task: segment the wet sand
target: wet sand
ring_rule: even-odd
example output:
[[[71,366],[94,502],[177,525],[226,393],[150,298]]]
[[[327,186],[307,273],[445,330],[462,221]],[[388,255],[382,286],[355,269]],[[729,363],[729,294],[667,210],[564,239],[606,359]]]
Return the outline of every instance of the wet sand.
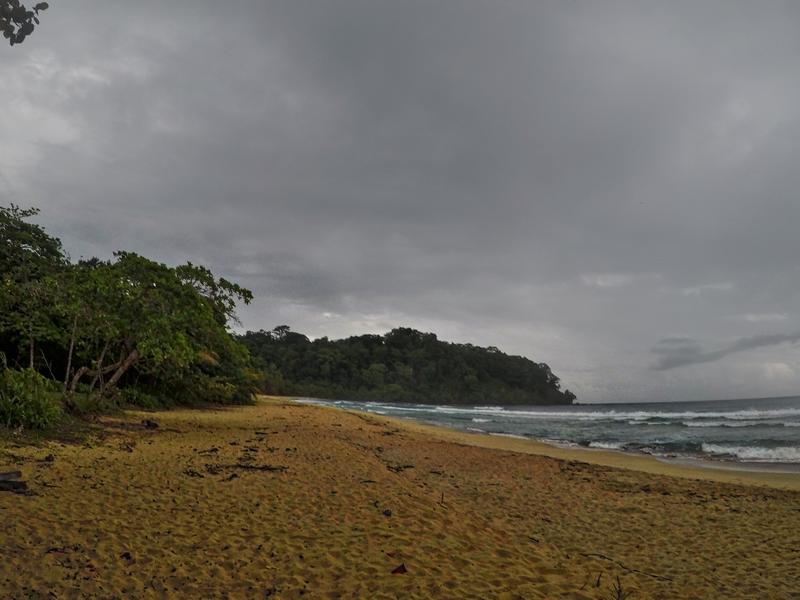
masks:
[[[132,414],[104,419],[104,435],[83,444],[48,443],[40,447],[0,445],[0,471],[21,470],[33,495],[0,492],[0,598],[614,598],[620,583],[631,599],[800,598],[800,483],[797,475],[709,470],[616,453],[556,448],[523,440],[458,432],[395,419],[268,399],[252,407]],[[158,429],[144,427],[142,419],[156,420]]]

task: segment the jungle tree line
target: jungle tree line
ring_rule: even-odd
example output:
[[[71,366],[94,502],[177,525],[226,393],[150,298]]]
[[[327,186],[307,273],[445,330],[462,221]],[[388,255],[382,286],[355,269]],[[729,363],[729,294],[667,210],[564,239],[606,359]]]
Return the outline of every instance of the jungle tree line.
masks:
[[[570,404],[576,397],[568,390],[561,390],[559,379],[546,363],[537,363],[521,356],[510,356],[493,347],[484,348],[466,344],[447,343],[438,339],[436,335],[399,327],[384,335],[363,335],[340,340],[319,339],[313,340],[283,325],[270,331],[247,332],[241,339],[263,370],[267,389],[270,393],[299,395],[338,399],[458,404]]]

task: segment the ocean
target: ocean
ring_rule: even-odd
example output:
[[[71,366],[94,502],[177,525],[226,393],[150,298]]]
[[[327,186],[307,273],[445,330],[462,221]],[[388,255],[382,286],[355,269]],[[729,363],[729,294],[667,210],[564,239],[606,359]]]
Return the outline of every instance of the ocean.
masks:
[[[475,432],[530,438],[558,445],[605,449],[648,454],[669,459],[690,459],[759,465],[800,466],[800,396],[780,398],[727,400],[695,402],[595,404],[566,406],[462,406],[302,399],[307,402],[418,420],[427,423]]]

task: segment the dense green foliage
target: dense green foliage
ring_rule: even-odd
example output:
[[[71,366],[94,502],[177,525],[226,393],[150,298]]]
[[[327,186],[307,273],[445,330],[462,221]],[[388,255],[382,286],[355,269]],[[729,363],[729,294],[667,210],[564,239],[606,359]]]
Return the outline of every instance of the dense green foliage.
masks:
[[[405,328],[395,329],[385,335],[365,335],[334,341],[323,338],[312,341],[282,325],[271,331],[247,332],[241,339],[264,370],[266,389],[269,393],[300,395],[336,399],[351,399],[430,403],[472,404],[570,404],[575,396],[567,390],[561,391],[559,380],[545,363],[536,363],[524,357],[506,355],[494,347],[482,348],[467,344],[454,344],[438,340],[436,335]]]
[[[240,403],[249,401],[258,384],[258,374],[251,368],[248,351],[229,332],[237,302],[250,302],[252,293],[227,280],[215,278],[208,269],[190,263],[173,268],[130,252],[117,252],[109,262],[96,259],[74,263],[66,258],[60,242],[41,227],[28,221],[38,211],[13,206],[0,208],[0,351],[3,355],[0,417],[6,424],[42,427],[52,422],[49,405],[42,401],[41,375],[48,378],[47,386],[62,397],[67,407],[105,406],[118,399],[150,406],[207,402]],[[31,418],[30,413],[41,414],[41,419]]]
[[[21,427],[37,429],[43,429],[56,423],[61,415],[61,407],[52,383],[35,371],[28,369],[21,370],[3,369],[0,373],[0,424],[9,427]]]

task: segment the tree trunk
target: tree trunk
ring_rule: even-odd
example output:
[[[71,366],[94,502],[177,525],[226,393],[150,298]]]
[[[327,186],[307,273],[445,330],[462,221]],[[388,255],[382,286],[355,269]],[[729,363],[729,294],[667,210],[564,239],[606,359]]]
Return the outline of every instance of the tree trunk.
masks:
[[[101,354],[98,360],[96,369],[94,373],[94,377],[90,385],[89,393],[91,394],[97,382],[101,378],[103,370],[103,364],[104,358],[108,348],[109,344],[107,341],[101,352]],[[101,396],[102,394],[102,387],[101,389]]]
[[[80,379],[89,371],[88,367],[83,366],[78,369],[75,374],[70,385],[70,392],[73,393],[75,392],[77,385]]]
[[[123,361],[121,360],[100,370],[93,371],[88,367],[84,366],[79,368],[72,380],[70,387],[70,392],[74,392],[79,381],[83,376],[88,375],[95,377],[93,384],[96,383],[96,378],[100,375],[107,374],[119,368]]]
[[[32,370],[34,367],[34,339],[32,331],[32,325],[29,328],[29,368]]]
[[[131,366],[136,363],[139,358],[139,354],[138,349],[134,348],[122,362],[114,374],[109,380],[106,386],[106,389],[110,389],[114,388],[120,379]]]
[[[68,385],[68,382],[72,364],[72,360],[74,349],[75,338],[76,334],[78,317],[75,315],[73,322],[72,330],[70,338],[67,362],[63,385],[63,393],[66,393]]]

